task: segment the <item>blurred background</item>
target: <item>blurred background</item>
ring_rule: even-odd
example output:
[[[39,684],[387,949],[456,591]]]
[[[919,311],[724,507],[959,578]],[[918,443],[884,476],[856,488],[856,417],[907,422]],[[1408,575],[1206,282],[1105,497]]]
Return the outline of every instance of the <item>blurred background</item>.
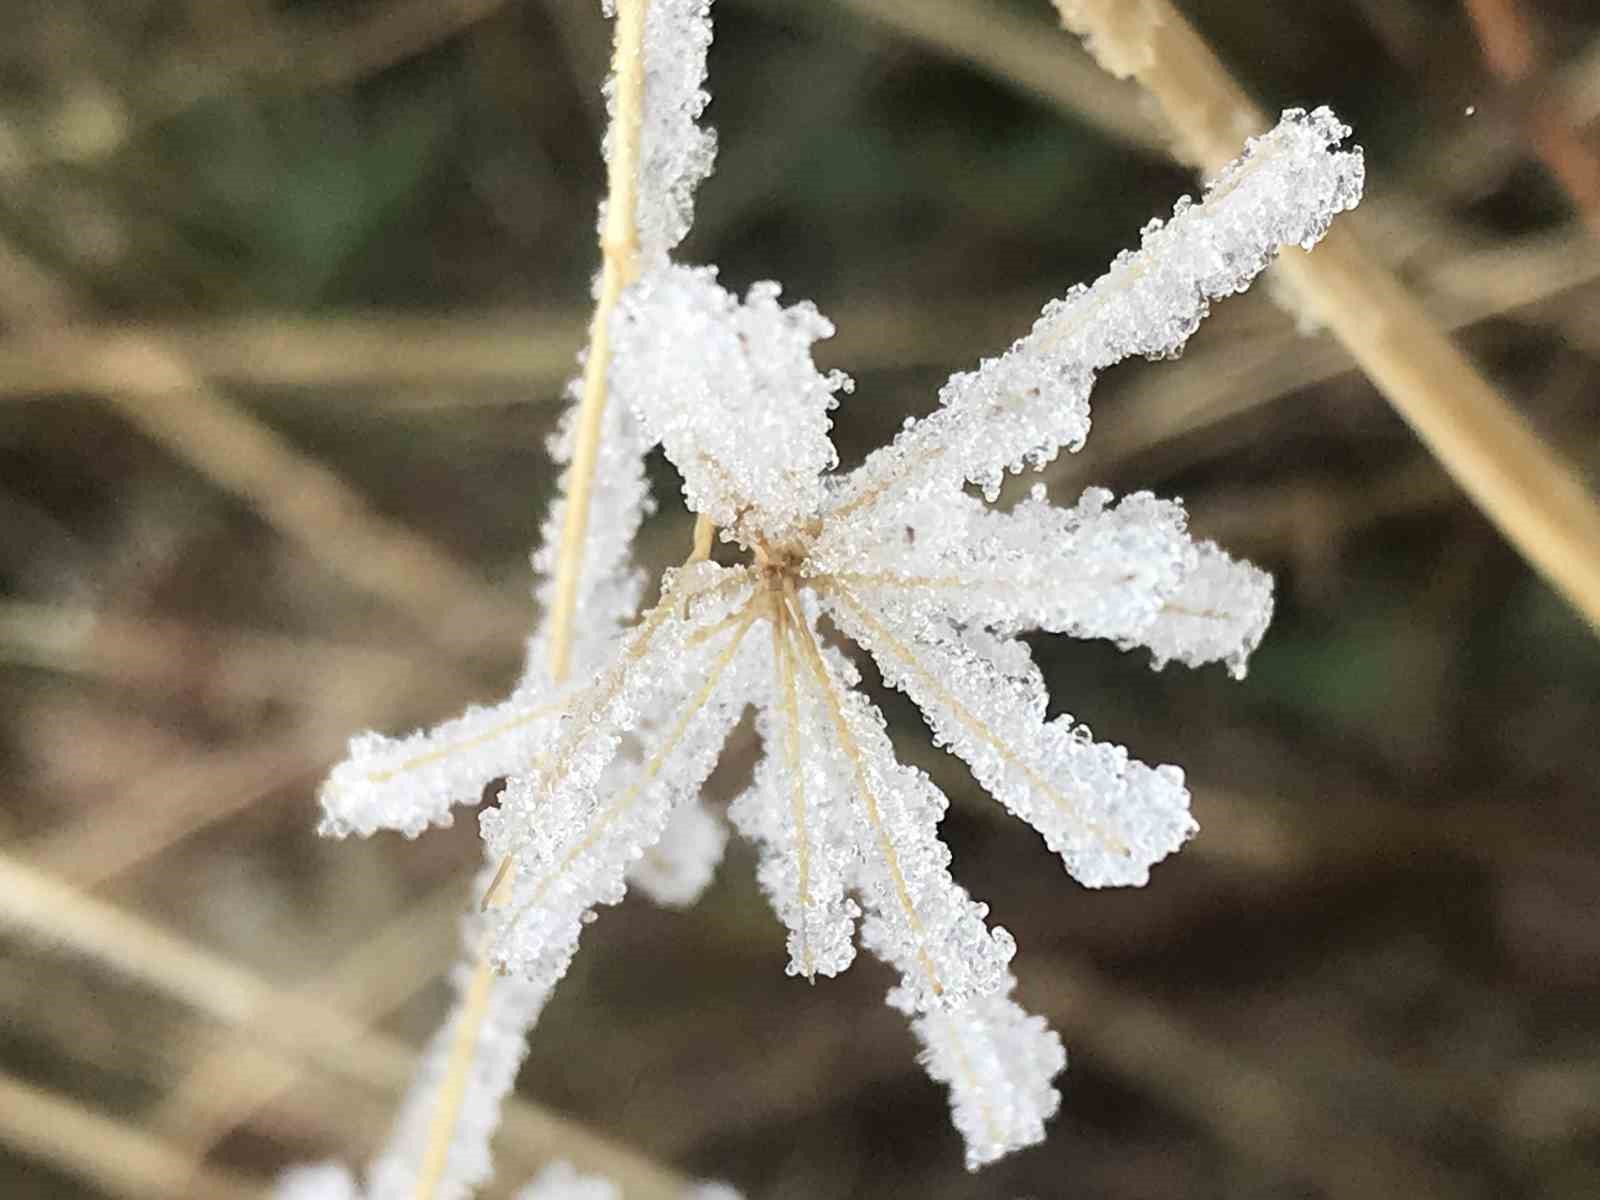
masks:
[[[608,26],[590,0],[7,0],[0,54],[0,321],[0,1194],[12,1199],[244,1194],[290,1162],[331,1155],[361,1163],[384,1131],[414,1048],[439,1020],[477,846],[473,819],[415,842],[323,843],[313,834],[315,785],[355,730],[403,730],[504,692],[532,622],[527,555],[556,482],[544,447],[588,317]],[[765,1197],[1597,1197],[1600,1177],[1600,643],[1471,507],[1333,340],[1298,328],[1261,287],[1221,307],[1179,362],[1118,367],[1100,386],[1089,446],[1045,475],[1058,500],[1091,483],[1183,496],[1197,528],[1278,575],[1278,618],[1247,679],[1149,668],[1103,644],[1035,639],[1057,704],[1143,758],[1186,766],[1203,832],[1141,892],[1088,893],[929,742],[905,700],[882,696],[903,753],[947,788],[957,874],[1018,937],[1019,998],[1063,1032],[1072,1060],[1048,1143],[973,1176],[876,962],[810,988],[783,976],[784,943],[737,842],[706,901],[684,913],[630,900],[601,916],[537,1031],[521,1094],[660,1160]],[[730,287],[776,277],[840,326],[820,357],[857,377],[835,430],[847,466],[931,404],[940,381],[1024,331],[1043,302],[1093,275],[1195,182],[1171,162],[1139,92],[1100,75],[1041,0],[718,0],[710,86],[722,150],[685,257],[719,263]],[[1600,12],[1586,0],[1192,0],[1182,6],[1268,108],[1329,103],[1355,127],[1370,164],[1362,230],[1542,433],[1591,473],[1600,461]],[[681,561],[690,537],[671,471],[659,460],[644,560]],[[367,1073],[330,1069],[307,999],[374,1030]],[[718,797],[736,793],[754,752],[746,729],[714,777]],[[501,1196],[540,1156],[502,1138]]]

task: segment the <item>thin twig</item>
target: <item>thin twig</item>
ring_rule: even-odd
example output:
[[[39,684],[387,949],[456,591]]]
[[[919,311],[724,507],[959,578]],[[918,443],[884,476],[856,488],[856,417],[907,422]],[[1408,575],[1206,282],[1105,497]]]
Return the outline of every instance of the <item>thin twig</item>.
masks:
[[[1542,441],[1463,354],[1437,330],[1416,300],[1366,251],[1347,218],[1340,221],[1313,253],[1285,250],[1279,268],[1451,474],[1532,565],[1600,630],[1600,511],[1572,467]],[[1236,155],[1243,137],[1266,130],[1267,121],[1197,33],[1166,0],[1147,0],[1132,7],[1118,0],[1054,0],[1068,28],[1088,37],[1090,47],[1110,71],[1136,77],[1157,100],[1176,134],[1177,153],[1206,172],[1216,172]]]

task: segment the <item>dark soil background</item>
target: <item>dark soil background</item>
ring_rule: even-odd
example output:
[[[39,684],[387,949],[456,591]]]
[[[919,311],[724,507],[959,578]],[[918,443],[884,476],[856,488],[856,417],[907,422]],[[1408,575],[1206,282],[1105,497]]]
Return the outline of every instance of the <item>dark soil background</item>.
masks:
[[[590,1],[7,0],[0,52],[0,851],[7,860],[415,1045],[436,1024],[477,847],[471,819],[421,840],[332,845],[314,836],[314,787],[351,732],[429,722],[507,687],[532,620],[527,553],[555,484],[544,446],[587,319],[608,28]],[[1142,890],[1091,894],[935,749],[903,699],[884,698],[904,753],[947,787],[957,874],[1018,937],[1019,998],[1062,1030],[1072,1058],[1049,1143],[973,1176],[876,963],[811,988],[783,976],[783,936],[753,883],[753,854],[736,844],[705,902],[678,914],[633,899],[601,916],[536,1034],[521,1093],[664,1161],[767,1198],[1594,1198],[1600,1184],[1600,642],[1463,497],[1332,340],[1303,335],[1262,288],[1221,308],[1180,361],[1119,367],[1097,392],[1096,434],[1046,479],[1065,501],[1088,483],[1184,496],[1197,529],[1276,572],[1279,615],[1244,684],[1058,638],[1035,641],[1058,704],[1145,759],[1185,765],[1203,833]],[[931,404],[939,382],[1026,329],[1043,301],[1092,276],[1195,182],[1165,156],[1137,92],[1098,76],[1042,0],[720,0],[710,82],[722,150],[686,256],[719,263],[730,287],[775,277],[840,325],[822,357],[857,376],[835,431],[848,464]],[[1370,166],[1362,229],[1544,435],[1591,472],[1600,458],[1600,10],[1583,0],[1473,5],[1527,22],[1537,54],[1527,79],[1504,83],[1457,0],[1193,1],[1182,6],[1269,108],[1329,103],[1355,126]],[[99,956],[25,936],[0,920],[0,1066],[14,1091],[110,1118],[174,1155],[263,1182],[286,1163],[330,1155],[364,1161],[397,1098],[274,1051],[272,1008],[223,1021]],[[52,1150],[0,1099],[0,1195],[17,1200],[204,1193],[134,1169],[88,1174],[70,1145]],[[664,461],[641,555],[655,565],[683,558],[690,528]],[[373,521],[425,538],[371,576]],[[201,1121],[219,1095],[276,1081],[234,1121]],[[714,782],[725,798],[748,769],[749,739],[734,743]],[[537,1164],[507,1145],[498,1196]]]

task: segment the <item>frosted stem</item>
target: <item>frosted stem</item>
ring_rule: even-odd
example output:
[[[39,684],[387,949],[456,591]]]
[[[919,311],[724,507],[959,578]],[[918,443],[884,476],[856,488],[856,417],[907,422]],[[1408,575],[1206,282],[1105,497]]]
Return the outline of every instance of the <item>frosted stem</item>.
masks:
[[[599,449],[606,397],[610,317],[620,295],[637,270],[637,172],[643,111],[644,73],[643,38],[647,0],[617,0],[614,34],[613,72],[615,81],[614,144],[608,163],[608,195],[601,238],[602,276],[590,330],[572,460],[563,480],[567,504],[556,568],[555,602],[549,617],[549,675],[559,685],[567,675],[573,640],[573,621],[588,522],[589,498]],[[493,971],[486,953],[480,952],[432,1122],[414,1200],[432,1200],[445,1165],[463,1097],[468,1070],[484,1018]]]
[[[480,952],[466,995],[452,1047],[451,1056],[429,1128],[428,1140],[417,1179],[415,1194],[418,1200],[427,1200],[434,1195],[445,1170],[455,1126],[465,1093],[477,1038],[486,1014],[493,973],[487,956]]]
[[[616,139],[608,159],[608,195],[601,238],[602,272],[596,306],[591,321],[573,454],[563,482],[567,504],[557,561],[554,605],[549,616],[549,667],[552,680],[559,684],[566,677],[571,649],[576,600],[589,514],[588,501],[597,459],[607,394],[607,377],[610,355],[610,319],[621,293],[637,272],[638,247],[636,231],[637,179],[643,110],[644,76],[643,38],[647,0],[617,0],[613,64],[615,85],[613,131]]]

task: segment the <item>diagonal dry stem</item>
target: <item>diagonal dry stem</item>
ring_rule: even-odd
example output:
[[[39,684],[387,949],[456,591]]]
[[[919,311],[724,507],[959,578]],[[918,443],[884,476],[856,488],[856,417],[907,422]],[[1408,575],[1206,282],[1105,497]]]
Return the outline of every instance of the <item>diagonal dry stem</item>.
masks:
[[[61,361],[63,374],[70,378],[86,356],[105,385],[102,394],[131,422],[221,488],[244,500],[318,564],[354,587],[385,602],[445,649],[481,659],[493,643],[511,641],[522,621],[516,609],[425,538],[378,513],[365,498],[328,467],[305,454],[207,381],[179,349],[141,331],[123,331],[86,347],[69,332],[85,305],[66,284],[41,268],[16,247],[0,239],[0,274],[9,286],[0,288],[0,314],[31,337],[43,357]]]
[[[155,1137],[69,1099],[0,1072],[0,1138],[29,1157],[44,1160],[91,1184],[99,1193],[139,1200],[160,1196],[197,1195],[210,1200],[248,1200],[262,1195],[257,1183],[217,1169],[197,1170],[188,1155]]]
[[[12,929],[45,947],[58,947],[142,983],[228,1026],[248,1026],[280,1054],[292,1056],[321,1071],[389,1096],[402,1091],[410,1081],[415,1050],[335,1010],[275,988],[246,969],[116,907],[86,895],[0,851],[0,928]],[[506,1130],[532,1153],[566,1157],[616,1180],[630,1195],[652,1200],[679,1200],[684,1184],[673,1172],[575,1123],[513,1098],[506,1108]]]
[[[1571,465],[1547,445],[1450,340],[1437,330],[1418,302],[1368,253],[1347,214],[1312,253],[1284,250],[1279,269],[1461,486],[1528,560],[1593,625],[1600,629],[1600,510]],[[1264,131],[1269,124],[1207,44],[1167,0],[1054,0],[1066,27],[1088,38],[1091,49],[1112,74],[1135,77],[1157,101],[1176,135],[1176,152],[1186,161],[1211,174],[1233,159],[1244,136]]]

